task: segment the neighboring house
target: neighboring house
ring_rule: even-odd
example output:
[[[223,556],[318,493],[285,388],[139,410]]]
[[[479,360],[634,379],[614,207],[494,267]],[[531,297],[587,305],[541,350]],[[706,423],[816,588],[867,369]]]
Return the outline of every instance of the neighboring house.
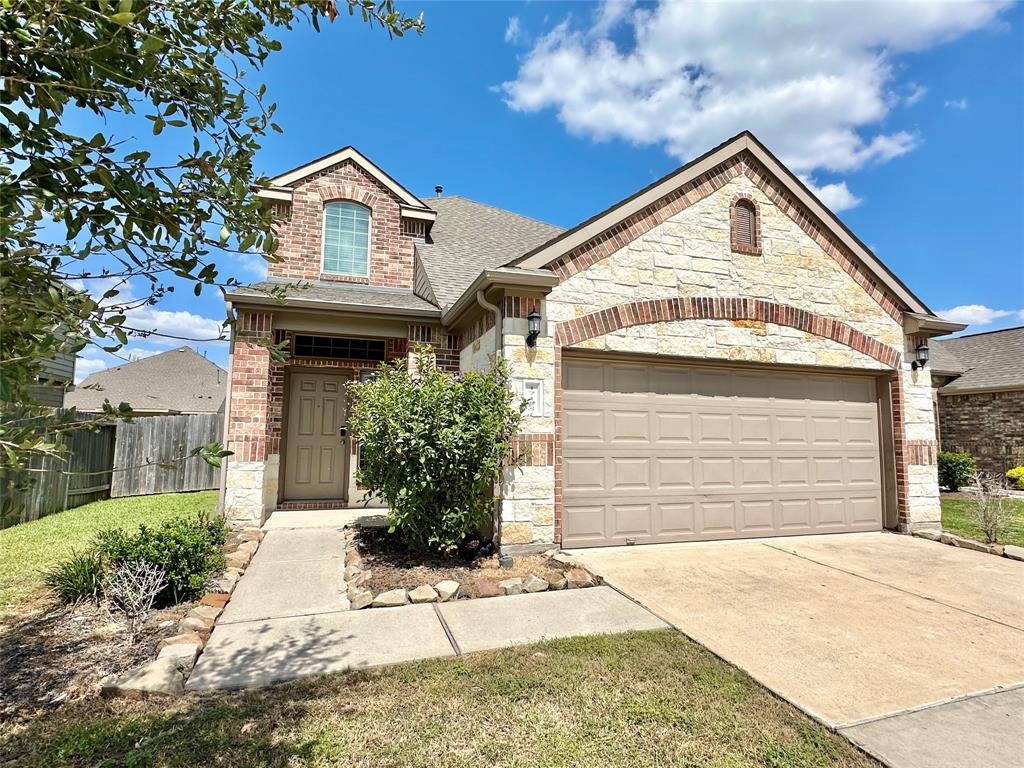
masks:
[[[1024,464],[1024,327],[931,341],[931,363],[933,383],[936,388],[939,439],[942,450],[967,451],[973,455],[979,469],[1002,477],[1008,469]]]
[[[128,403],[136,416],[170,415],[200,413],[223,413],[226,395],[228,373],[189,347],[182,347],[130,362],[92,374],[65,397],[65,407],[75,407],[81,412],[97,412],[102,410],[103,401],[108,400],[115,407],[122,402]]]
[[[267,283],[228,294],[237,319],[232,340],[225,512],[236,521],[260,522],[273,508],[345,506],[361,500],[354,478],[357,449],[337,430],[345,424],[344,384],[388,359],[405,358],[416,341],[433,346],[440,365],[450,370],[485,369],[497,352],[509,361],[513,388],[532,403],[516,440],[521,466],[507,471],[501,486],[502,545],[520,549],[716,539],[939,526],[940,512],[930,370],[911,364],[926,339],[965,327],[939,319],[752,135],[745,132],[568,231],[458,196],[421,200],[351,146],[283,174],[260,193],[277,215],[281,262],[270,265]],[[312,283],[281,302],[267,293],[274,285],[301,279]],[[275,361],[259,338],[291,342],[291,357]],[[538,336],[528,335],[532,313],[538,313]]]
[[[60,408],[64,406],[67,392],[73,386],[76,357],[73,353],[61,353],[42,362],[40,374],[36,377],[36,383],[29,388],[29,395],[36,403],[54,408]]]

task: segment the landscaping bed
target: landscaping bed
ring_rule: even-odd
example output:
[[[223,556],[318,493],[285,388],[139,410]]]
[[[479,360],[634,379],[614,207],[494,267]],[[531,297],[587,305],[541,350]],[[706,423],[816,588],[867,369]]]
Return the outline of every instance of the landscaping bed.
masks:
[[[382,527],[353,527],[346,530],[346,581],[352,608],[381,607],[381,603],[400,605],[409,602],[432,602],[436,600],[467,599],[559,589],[597,586],[601,580],[572,561],[570,557],[553,550],[549,553],[514,557],[510,567],[501,567],[496,553],[466,561],[455,555],[411,549],[395,534]],[[381,600],[382,594],[391,596],[390,600]],[[421,588],[420,596],[412,593]]]

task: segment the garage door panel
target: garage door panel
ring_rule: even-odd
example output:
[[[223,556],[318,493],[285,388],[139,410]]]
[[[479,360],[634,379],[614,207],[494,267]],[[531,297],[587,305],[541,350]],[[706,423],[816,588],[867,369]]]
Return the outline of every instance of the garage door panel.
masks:
[[[882,514],[878,421],[874,379],[845,376],[783,373],[662,365],[580,363],[568,361],[564,380],[602,389],[567,389],[563,395],[563,543],[580,546],[732,538],[880,529]]]

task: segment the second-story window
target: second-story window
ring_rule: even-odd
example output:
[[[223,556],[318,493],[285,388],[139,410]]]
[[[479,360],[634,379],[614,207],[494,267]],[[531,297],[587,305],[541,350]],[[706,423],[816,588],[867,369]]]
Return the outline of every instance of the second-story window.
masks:
[[[336,202],[325,205],[324,213],[323,273],[367,277],[368,269],[370,210],[360,205],[347,202]]]

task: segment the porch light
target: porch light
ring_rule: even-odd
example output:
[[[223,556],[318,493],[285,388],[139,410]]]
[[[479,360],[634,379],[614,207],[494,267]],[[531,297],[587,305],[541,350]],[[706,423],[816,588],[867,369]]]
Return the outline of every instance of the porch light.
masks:
[[[526,343],[528,347],[535,347],[540,333],[541,315],[537,310],[533,310],[527,317],[528,325],[528,334],[526,338]]]
[[[912,362],[912,370],[924,369],[929,359],[929,348],[924,342],[915,349],[915,361]]]

